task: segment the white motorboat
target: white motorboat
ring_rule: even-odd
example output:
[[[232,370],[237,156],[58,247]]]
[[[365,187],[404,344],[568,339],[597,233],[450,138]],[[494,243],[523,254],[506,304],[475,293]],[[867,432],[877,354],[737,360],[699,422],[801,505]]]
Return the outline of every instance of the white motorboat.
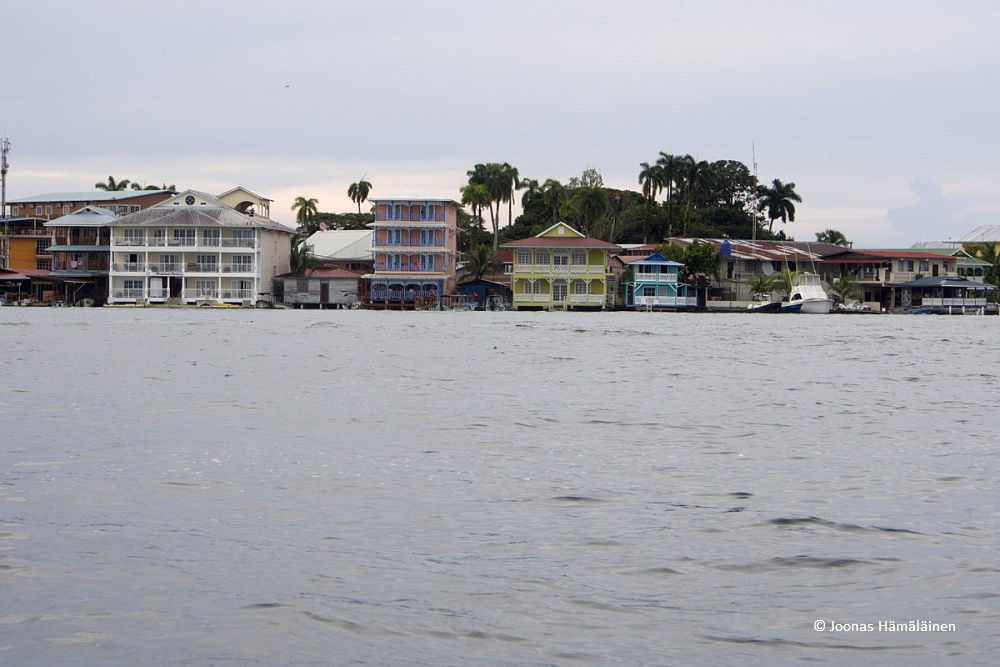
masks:
[[[801,273],[796,276],[789,299],[781,303],[780,312],[785,313],[816,313],[821,314],[830,313],[833,303],[822,287],[819,275],[812,273]]]

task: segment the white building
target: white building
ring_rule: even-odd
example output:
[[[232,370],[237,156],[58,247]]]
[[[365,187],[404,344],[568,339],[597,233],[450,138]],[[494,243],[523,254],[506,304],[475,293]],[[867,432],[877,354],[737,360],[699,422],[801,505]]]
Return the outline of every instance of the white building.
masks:
[[[175,304],[220,303],[242,304],[255,302],[261,294],[272,294],[276,275],[288,272],[292,230],[261,215],[261,197],[249,191],[238,188],[225,193],[229,200],[252,201],[256,204],[242,213],[210,194],[188,190],[152,207],[125,216],[111,223],[109,286],[108,303],[166,303]]]

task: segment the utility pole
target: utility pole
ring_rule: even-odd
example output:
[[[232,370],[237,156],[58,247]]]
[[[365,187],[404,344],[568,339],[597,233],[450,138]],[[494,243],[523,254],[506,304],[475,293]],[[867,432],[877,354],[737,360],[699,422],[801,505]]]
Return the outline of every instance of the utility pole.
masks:
[[[4,221],[3,256],[3,261],[2,268],[9,268],[9,226],[7,213],[6,192],[6,178],[9,167],[7,156],[10,149],[10,141],[4,136],[0,141],[0,216]]]

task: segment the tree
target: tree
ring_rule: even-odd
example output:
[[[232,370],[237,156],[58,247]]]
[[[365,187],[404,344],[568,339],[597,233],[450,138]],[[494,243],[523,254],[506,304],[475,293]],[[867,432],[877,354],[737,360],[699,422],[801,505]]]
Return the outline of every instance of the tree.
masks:
[[[856,297],[858,289],[858,284],[851,276],[846,274],[840,276],[838,280],[833,283],[832,288],[833,293],[840,299],[841,303],[845,304],[851,299]]]
[[[290,236],[290,271],[294,272],[317,266],[320,262],[315,257],[311,255],[311,247],[307,244],[304,236],[297,232]]]
[[[651,165],[648,163],[644,162],[640,164],[639,183],[642,187],[642,193],[646,203],[646,212],[643,237],[643,243],[648,242],[650,227],[651,208],[652,210],[655,200],[663,186],[663,170],[657,165]]]
[[[552,212],[552,224],[559,222],[558,217],[560,206],[566,195],[566,189],[558,180],[550,178],[545,181],[542,187],[542,196],[544,201]]]
[[[774,274],[768,275],[761,273],[753,273],[748,280],[748,286],[752,294],[764,294],[769,295],[775,289],[776,283],[776,277]]]
[[[519,174],[516,168],[505,162],[501,167],[503,175],[505,179],[505,190],[503,194],[503,200],[508,203],[508,227],[513,223],[512,210],[512,203],[514,199],[514,193],[521,188],[521,183],[519,179]],[[495,236],[495,243],[499,235]]]
[[[840,246],[847,247],[851,245],[850,241],[846,237],[843,233],[833,229],[829,229],[815,233],[817,242],[827,243]]]
[[[595,235],[594,231],[598,224],[603,220],[609,209],[609,201],[602,187],[581,187],[574,194],[574,203],[583,221],[585,233],[589,235]]]
[[[165,183],[161,186],[149,185],[145,186],[141,186],[137,181],[133,180],[130,184],[131,189],[135,191],[163,191],[176,192],[176,186],[172,184],[168,186]]]
[[[477,280],[482,279],[484,275],[492,275],[502,270],[503,264],[499,259],[496,251],[487,244],[480,244],[473,247],[471,251],[466,258],[464,267],[466,278],[471,275]]]
[[[521,200],[522,209],[527,208],[535,197],[539,196],[541,192],[541,188],[538,179],[526,179],[521,180],[520,187],[525,190]]]
[[[1000,253],[998,253],[998,243],[987,242],[967,245],[964,249],[971,255],[990,264],[986,269],[984,276],[984,281],[990,284],[997,285],[1000,280]]]
[[[358,207],[358,213],[361,214],[361,204],[366,201],[369,193],[370,193],[372,185],[362,177],[362,179],[350,185],[347,192],[352,201],[356,203]]]
[[[108,191],[122,191],[127,190],[130,184],[130,179],[124,179],[120,181],[116,181],[110,174],[106,183],[100,182],[95,183],[94,187],[99,190]]]
[[[691,209],[697,199],[706,199],[715,180],[710,164],[705,160],[698,161],[690,155],[685,155],[680,161],[680,180],[681,197],[684,202],[684,215],[682,223],[682,235],[686,235],[688,224],[691,218]]]
[[[484,185],[489,193],[491,198],[489,206],[490,217],[494,235],[494,248],[498,247],[500,204],[513,198],[513,182],[516,178],[517,174],[516,170],[508,164],[487,163],[485,164],[476,164],[473,169],[467,172],[470,185]]]
[[[790,297],[797,276],[797,272],[788,268],[786,268],[777,275],[774,286]]]
[[[701,242],[694,239],[685,249],[683,262],[685,266],[685,272],[688,277],[697,275],[712,276],[718,276],[719,255],[715,250],[714,245],[708,242]]]
[[[300,231],[304,230],[308,225],[317,215],[317,199],[298,196],[291,207],[291,211],[296,211],[296,221]]]
[[[802,199],[794,190],[795,183],[784,184],[778,179],[774,179],[771,187],[765,186],[758,186],[758,194],[760,198],[758,208],[761,212],[766,210],[769,221],[768,233],[773,232],[773,222],[780,218],[783,223],[794,222],[795,216],[795,209],[794,202],[801,203]]]
[[[466,206],[470,206],[472,210],[472,216],[474,221],[478,221],[479,225],[483,225],[482,209],[491,205],[492,201],[492,197],[489,191],[485,185],[480,183],[470,184],[460,189],[462,198],[461,203]]]

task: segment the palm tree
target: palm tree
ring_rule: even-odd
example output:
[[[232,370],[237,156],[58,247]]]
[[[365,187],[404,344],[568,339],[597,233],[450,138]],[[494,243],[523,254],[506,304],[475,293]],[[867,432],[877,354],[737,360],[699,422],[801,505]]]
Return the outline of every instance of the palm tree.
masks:
[[[477,244],[470,252],[465,261],[464,268],[466,279],[473,275],[476,280],[482,279],[484,275],[491,275],[496,273],[502,269],[503,265],[499,259],[496,250],[485,244]]]
[[[679,183],[682,188],[682,198],[685,205],[682,229],[682,236],[687,234],[687,226],[691,216],[691,209],[696,197],[708,191],[714,182],[714,176],[710,164],[704,160],[698,161],[690,155],[679,158]]]
[[[758,206],[758,210],[762,211],[766,210],[769,221],[769,232],[773,232],[773,222],[780,218],[783,223],[794,222],[795,216],[795,209],[794,202],[801,203],[802,199],[794,190],[796,184],[792,183],[783,184],[779,179],[774,179],[771,187],[763,186],[758,186],[758,192],[760,199]]]
[[[662,189],[662,170],[657,166],[644,162],[640,164],[639,183],[642,187],[642,193],[648,202],[652,203]]]
[[[290,271],[294,272],[317,266],[319,263],[318,259],[311,255],[311,247],[307,244],[305,239],[300,233],[296,232],[290,236]]]
[[[506,180],[505,186],[504,199],[508,204],[508,226],[512,225],[512,204],[514,197],[514,192],[522,187],[519,178],[518,170],[510,164],[505,162],[502,166],[503,174]]]
[[[790,297],[797,276],[797,272],[788,268],[786,268],[779,273],[775,279],[774,288],[778,289]]]
[[[565,188],[558,180],[550,178],[545,180],[541,190],[544,202],[552,210],[552,220],[553,224],[557,223],[561,203],[564,201],[566,191]]]
[[[361,180],[350,185],[347,192],[352,201],[356,203],[358,207],[358,213],[361,214],[361,205],[367,198],[372,186],[370,182],[366,181],[363,176]]]
[[[537,179],[526,179],[521,180],[520,187],[525,190],[525,191],[521,199],[522,208],[526,208],[531,200],[535,197],[539,195],[541,191],[539,183]]]
[[[492,202],[492,197],[489,191],[485,185],[477,183],[464,186],[460,190],[462,198],[461,203],[466,206],[470,206],[472,210],[472,216],[481,228],[483,223],[482,210],[485,207],[490,207]],[[496,243],[496,236],[494,240]]]
[[[129,188],[130,180],[126,179],[117,181],[109,174],[107,183],[101,182],[95,183],[94,187],[99,190],[108,191],[123,191]]]
[[[597,224],[606,214],[609,208],[609,204],[608,199],[603,189],[599,187],[585,187],[579,189],[576,196],[578,209],[585,223],[585,228],[588,235],[594,235],[594,230]]]
[[[317,208],[318,200],[314,198],[307,198],[298,196],[291,207],[291,211],[297,211],[296,216],[296,221],[299,228],[304,229],[308,224],[317,214]]]
[[[839,297],[840,301],[845,304],[851,299],[856,297],[858,289],[858,285],[854,279],[849,275],[846,274],[839,277],[837,281],[833,283],[832,288],[833,293]]]
[[[985,282],[996,285],[1000,280],[1000,253],[998,253],[998,244],[990,242],[973,244],[969,245],[964,249],[971,255],[990,264],[986,269],[984,277]]]
[[[753,273],[748,281],[748,286],[752,294],[765,294],[769,295],[775,288],[777,280],[775,274],[767,275],[760,273]]]
[[[846,247],[850,246],[850,242],[843,233],[833,229],[829,229],[816,233],[816,241]]]

